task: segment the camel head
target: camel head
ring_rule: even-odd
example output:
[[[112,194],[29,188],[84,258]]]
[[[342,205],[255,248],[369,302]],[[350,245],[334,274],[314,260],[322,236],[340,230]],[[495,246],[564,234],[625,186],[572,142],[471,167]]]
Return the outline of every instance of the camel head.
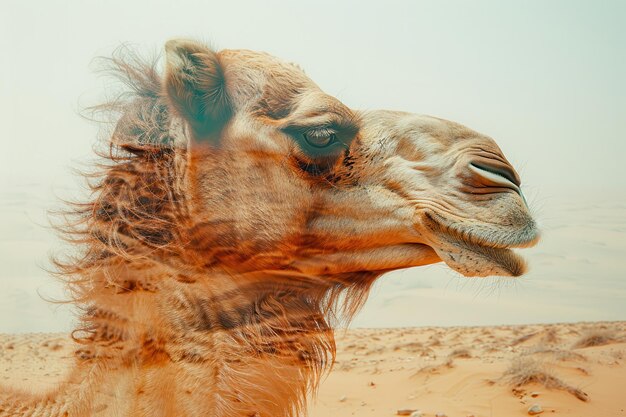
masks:
[[[519,176],[492,139],[455,123],[431,117],[388,111],[356,111],[324,92],[296,66],[262,53],[240,50],[213,51],[193,41],[167,42],[164,74],[131,54],[112,57],[113,69],[132,90],[98,108],[115,113],[115,127],[99,170],[89,176],[93,192],[89,201],[71,205],[60,226],[65,238],[79,246],[54,263],[81,315],[72,337],[83,345],[77,352],[77,377],[81,388],[64,395],[74,411],[102,404],[89,396],[97,390],[123,393],[109,409],[117,415],[136,415],[139,410],[158,410],[161,415],[268,416],[293,417],[306,408],[306,395],[315,391],[321,375],[335,359],[334,326],[338,320],[349,321],[364,302],[372,283],[386,271],[441,262],[466,276],[518,276],[525,272],[525,262],[511,250],[535,244],[539,234],[522,194]],[[62,404],[45,397],[46,407]],[[79,411],[65,415],[89,415]]]
[[[324,92],[296,66],[262,53],[239,50],[212,51],[197,43],[179,40],[167,42],[164,90],[170,107],[182,124],[183,135],[188,141],[187,191],[194,219],[190,240],[204,262],[216,262],[243,270],[292,271],[318,277],[332,277],[367,272],[378,273],[442,261],[465,276],[519,276],[525,272],[525,262],[510,249],[531,246],[538,240],[538,231],[520,188],[520,178],[493,139],[458,124],[437,118],[391,111],[356,111]]]

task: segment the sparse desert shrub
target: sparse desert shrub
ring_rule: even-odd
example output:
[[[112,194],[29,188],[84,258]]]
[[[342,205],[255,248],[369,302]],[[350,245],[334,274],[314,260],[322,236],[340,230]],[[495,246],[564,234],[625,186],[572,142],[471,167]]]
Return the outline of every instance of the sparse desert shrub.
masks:
[[[429,346],[432,347],[436,347],[441,346],[441,340],[438,338],[432,338],[431,337]]]
[[[533,333],[529,333],[515,339],[511,344],[513,346],[519,345],[519,344],[523,343],[533,337],[538,333],[536,332],[531,332]]]
[[[423,345],[419,342],[407,342],[407,343],[396,345],[393,350],[405,350],[412,353],[421,352],[423,349]]]
[[[523,357],[515,360],[507,370],[503,374],[502,379],[508,384],[514,388],[518,388],[528,384],[534,383],[542,385],[548,389],[553,389],[566,391],[582,401],[589,401],[588,395],[581,390],[566,383],[554,375],[547,369],[546,365],[532,358],[527,357]]]
[[[553,327],[549,328],[545,331],[541,340],[541,343],[546,344],[551,344],[551,345],[559,343],[560,340],[557,329]]]
[[[577,361],[584,361],[582,362],[589,360],[584,355],[568,350],[556,350],[553,352],[555,359],[562,361],[566,361],[570,360]]]
[[[607,344],[614,343],[619,341],[612,333],[606,330],[600,329],[598,330],[589,330],[583,333],[579,340],[572,346],[575,348],[582,348],[605,345]]]
[[[376,346],[367,351],[367,355],[372,355],[384,353],[386,349],[385,346]]]
[[[446,369],[450,369],[454,367],[454,362],[452,358],[448,358],[445,362],[438,364],[425,366],[416,371],[413,375],[414,376],[422,374],[438,374],[441,370]]]
[[[543,354],[548,355],[552,355],[554,359],[562,361],[572,360],[577,361],[587,361],[587,358],[583,355],[569,350],[565,350],[548,347],[544,345],[537,345],[523,350],[521,355],[525,356],[536,355],[541,355]]]
[[[437,356],[434,350],[428,347],[425,347],[420,350],[421,351],[417,351],[414,353],[420,353],[418,354],[422,357],[427,357],[436,358]]]
[[[471,352],[467,349],[463,348],[459,348],[452,351],[448,356],[450,358],[470,358],[472,357]]]

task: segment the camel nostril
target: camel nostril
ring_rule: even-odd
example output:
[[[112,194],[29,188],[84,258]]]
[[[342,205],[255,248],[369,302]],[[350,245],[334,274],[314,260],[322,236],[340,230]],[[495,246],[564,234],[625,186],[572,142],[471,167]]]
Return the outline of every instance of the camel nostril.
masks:
[[[510,166],[503,163],[494,161],[494,162],[489,161],[488,163],[484,161],[478,162],[470,162],[470,166],[477,168],[482,171],[485,171],[503,178],[507,180],[511,183],[518,187],[522,186],[521,185],[521,181],[517,173]],[[485,175],[479,172],[478,173],[483,176]],[[477,170],[472,170],[475,172]]]
[[[512,189],[517,192],[522,199],[527,208],[528,204],[520,187],[521,183],[518,176],[512,168],[503,169],[499,167],[495,168],[493,166],[480,163],[471,162],[469,165],[470,170],[487,182],[488,186],[498,186]]]

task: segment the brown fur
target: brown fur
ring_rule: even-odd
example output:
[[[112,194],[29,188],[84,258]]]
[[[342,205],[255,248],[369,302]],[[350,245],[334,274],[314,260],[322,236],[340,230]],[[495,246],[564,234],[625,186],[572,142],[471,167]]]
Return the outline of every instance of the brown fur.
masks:
[[[120,55],[111,60],[115,71],[131,86],[133,94],[100,108],[105,110],[122,112],[99,173],[92,175],[92,201],[73,205],[63,231],[67,239],[83,248],[76,256],[54,261],[73,296],[72,302],[82,310],[74,339],[85,346],[77,351],[78,366],[108,370],[120,367],[163,367],[169,364],[197,367],[214,360],[222,344],[228,353],[216,376],[224,386],[214,407],[224,411],[214,415],[240,415],[243,408],[262,416],[296,415],[303,410],[306,394],[314,391],[320,377],[334,359],[335,346],[329,321],[349,320],[365,300],[369,287],[378,274],[362,272],[359,279],[352,275],[339,276],[331,280],[313,279],[288,270],[281,276],[251,274],[242,285],[214,295],[209,292],[213,259],[206,265],[197,265],[187,248],[198,248],[198,227],[184,228],[191,224],[180,182],[180,175],[186,160],[186,149],[176,147],[168,132],[170,120],[162,97],[160,81],[153,66],[145,66],[131,56],[130,62]],[[133,321],[134,317],[117,301],[119,297],[141,299],[164,298],[166,330]],[[241,346],[232,352],[229,345]],[[147,270],[166,270],[150,274]]]
[[[72,204],[60,229],[74,248],[72,255],[54,261],[80,314],[73,336],[77,343],[76,367],[70,378],[56,391],[37,398],[9,390],[0,395],[0,416],[217,416],[293,417],[305,412],[307,394],[314,393],[321,377],[331,366],[335,353],[333,326],[348,322],[364,303],[374,281],[386,271],[440,261],[437,242],[454,253],[467,246],[469,273],[509,273],[505,249],[479,249],[484,256],[494,253],[495,267],[469,251],[476,243],[449,246],[443,234],[483,220],[467,202],[456,203],[473,217],[444,227],[443,220],[429,212],[414,198],[411,189],[423,188],[423,201],[430,199],[426,184],[407,180],[417,169],[388,175],[383,162],[395,158],[395,143],[401,143],[403,156],[428,154],[412,149],[426,140],[410,141],[408,134],[393,127],[403,115],[386,112],[363,117],[320,90],[297,68],[264,54],[242,51],[213,52],[191,41],[170,41],[166,46],[168,57],[164,78],[152,65],[123,50],[110,61],[111,69],[129,88],[129,92],[98,108],[116,122],[97,172],[90,174],[92,193],[89,202]],[[493,197],[499,211],[508,206],[506,229],[495,229],[494,223],[458,234],[486,243],[490,234],[518,245],[534,238],[532,221],[510,189]],[[334,132],[337,151],[319,154],[305,152],[311,121],[318,130]],[[449,140],[440,121],[427,120],[422,128],[435,141]],[[448,160],[457,160],[455,145],[429,147],[448,150]],[[492,146],[490,141],[467,132],[466,139]],[[457,255],[450,255],[458,269]],[[453,170],[445,164],[445,176]]]

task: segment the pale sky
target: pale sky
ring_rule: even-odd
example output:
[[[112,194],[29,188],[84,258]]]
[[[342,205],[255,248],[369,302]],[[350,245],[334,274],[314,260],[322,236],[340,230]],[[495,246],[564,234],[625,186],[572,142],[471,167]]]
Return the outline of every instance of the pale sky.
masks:
[[[160,52],[166,39],[189,36],[207,41],[215,47],[263,50],[300,65],[323,89],[353,108],[405,110],[455,120],[494,138],[520,173],[530,203],[545,228],[543,244],[529,252],[532,274],[515,284],[464,281],[441,266],[406,271],[384,278],[356,325],[492,324],[496,322],[521,322],[626,319],[626,139],[626,2],[622,1],[280,1],[219,2],[201,1],[3,1],[0,5],[0,112],[3,124],[0,176],[0,289],[0,331],[61,330],[67,328],[67,313],[52,313],[36,293],[59,290],[38,265],[45,265],[46,253],[59,247],[45,223],[44,210],[60,206],[54,195],[73,195],[79,186],[69,170],[90,158],[98,127],[79,117],[80,108],[97,103],[111,83],[94,72],[93,60],[126,42],[148,52]]]

